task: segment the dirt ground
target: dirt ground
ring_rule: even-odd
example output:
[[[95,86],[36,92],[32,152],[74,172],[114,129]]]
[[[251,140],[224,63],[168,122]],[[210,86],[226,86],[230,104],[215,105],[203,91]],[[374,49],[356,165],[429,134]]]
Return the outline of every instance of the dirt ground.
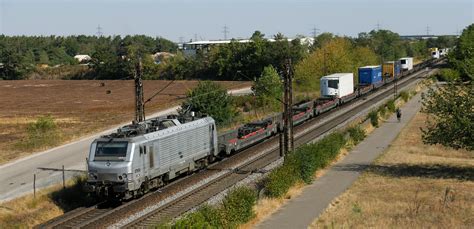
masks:
[[[419,113],[415,117],[401,133],[384,154],[379,157],[369,168],[344,194],[337,198],[323,214],[313,222],[310,228],[448,228],[474,228],[474,153],[463,150],[455,150],[439,146],[426,145],[422,144],[420,127],[424,126],[426,116]]]
[[[25,81],[0,81],[0,164],[16,159],[29,154],[33,151],[38,151],[51,146],[29,150],[19,150],[16,144],[27,136],[27,126],[41,116],[51,115],[59,127],[61,139],[58,143],[65,143],[85,135],[109,128],[115,125],[132,120],[134,116],[134,81],[104,81],[94,80],[90,81],[54,80],[27,80]],[[188,90],[196,86],[199,81],[175,81],[146,105],[146,115],[178,104]],[[166,86],[170,81],[144,81],[145,101],[155,93]],[[252,82],[221,81],[217,83],[229,89],[236,89],[250,86]]]

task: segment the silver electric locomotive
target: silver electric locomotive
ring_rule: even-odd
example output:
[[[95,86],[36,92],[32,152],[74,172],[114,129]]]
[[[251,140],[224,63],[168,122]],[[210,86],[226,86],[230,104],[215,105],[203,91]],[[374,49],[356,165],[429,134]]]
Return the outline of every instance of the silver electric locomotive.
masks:
[[[218,154],[217,131],[214,120],[210,117],[206,117],[194,120],[194,118],[182,119],[176,119],[176,117],[151,119],[141,123],[124,126],[115,133],[97,139],[91,144],[88,162],[88,178],[86,190],[101,197],[125,199],[145,193],[150,189],[163,186],[168,181],[181,174],[191,172],[207,166]]]

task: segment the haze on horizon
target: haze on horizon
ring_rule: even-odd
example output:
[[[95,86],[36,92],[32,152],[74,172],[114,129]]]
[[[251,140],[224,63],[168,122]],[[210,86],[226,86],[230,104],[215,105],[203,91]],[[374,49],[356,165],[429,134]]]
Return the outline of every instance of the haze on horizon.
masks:
[[[229,28],[228,38],[248,38],[255,30],[259,30],[268,37],[280,32],[289,37],[299,35],[311,36],[314,27],[318,29],[318,33],[329,32],[340,35],[356,36],[360,32],[367,32],[375,28],[388,29],[403,35],[424,34],[446,35],[458,33],[468,25],[474,22],[474,0],[360,0],[356,1],[346,0],[242,0],[238,1],[226,0],[115,0],[0,0],[0,34],[11,35],[95,35],[99,24],[103,35],[124,35],[143,34],[153,36],[160,36],[175,41],[184,40],[223,39],[224,24]]]

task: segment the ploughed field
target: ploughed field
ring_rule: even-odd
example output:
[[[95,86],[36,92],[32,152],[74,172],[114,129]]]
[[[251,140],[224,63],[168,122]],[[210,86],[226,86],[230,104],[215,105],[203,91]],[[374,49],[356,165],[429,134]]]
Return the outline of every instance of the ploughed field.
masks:
[[[134,81],[130,80],[124,81],[106,81],[96,80],[88,81],[52,80],[29,80],[25,81],[0,81],[0,164],[28,155],[32,152],[39,151],[76,139],[82,136],[106,129],[122,123],[130,121],[134,118],[135,102]],[[145,110],[147,115],[177,105],[181,102],[187,91],[197,86],[198,81],[175,81],[152,100],[146,104]],[[48,134],[53,137],[35,135],[30,124],[36,122],[38,118],[49,114],[54,121],[56,127],[48,128]],[[154,81],[144,81],[144,96],[146,100],[165,86],[171,81]],[[250,86],[252,82],[219,81],[218,83],[228,89],[236,89]]]

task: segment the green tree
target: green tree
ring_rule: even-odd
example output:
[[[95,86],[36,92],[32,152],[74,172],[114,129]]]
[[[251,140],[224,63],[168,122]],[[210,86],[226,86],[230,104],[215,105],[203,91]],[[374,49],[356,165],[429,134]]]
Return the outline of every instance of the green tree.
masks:
[[[310,91],[319,91],[319,81],[320,77],[334,73],[341,72],[352,72],[354,69],[354,62],[352,54],[352,46],[350,40],[343,38],[336,38],[324,44],[321,48],[317,49],[306,58],[304,59],[295,66],[295,90],[307,92]]]
[[[393,32],[389,30],[373,30],[369,33],[369,37],[372,49],[385,61],[390,60],[395,60],[401,57],[407,55],[403,47],[399,34]]]
[[[16,52],[9,47],[1,47],[4,45],[0,44],[0,79],[11,80],[23,79],[28,71],[28,68],[25,67],[21,56]]]
[[[49,64],[50,62],[48,54],[45,50],[41,50],[39,54],[39,64]]]
[[[237,114],[230,97],[227,92],[227,90],[218,84],[214,82],[210,81],[200,81],[197,87],[187,93],[187,99],[183,102],[181,106],[183,110],[180,112],[188,111],[188,110],[196,112],[199,114],[205,114],[211,116],[215,120],[217,124],[226,124],[230,122]]]
[[[257,97],[259,103],[265,106],[269,106],[273,110],[278,110],[281,104],[278,100],[281,100],[283,88],[282,87],[282,83],[279,75],[277,71],[271,65],[264,68],[262,75],[254,84],[253,91]]]
[[[332,33],[326,32],[318,35],[315,39],[313,46],[315,48],[320,48],[335,38],[335,37]]]
[[[474,24],[472,24],[463,30],[462,34],[458,40],[454,53],[449,58],[450,61],[454,66],[461,74],[461,77],[465,80],[474,80]]]
[[[435,88],[430,88],[428,92],[422,95],[422,111],[428,115],[426,123],[427,127],[422,129],[422,137],[425,144],[439,144],[456,149],[461,149],[474,150],[474,89],[474,84],[465,85],[461,84],[456,85],[451,83],[446,86],[442,86]]]

